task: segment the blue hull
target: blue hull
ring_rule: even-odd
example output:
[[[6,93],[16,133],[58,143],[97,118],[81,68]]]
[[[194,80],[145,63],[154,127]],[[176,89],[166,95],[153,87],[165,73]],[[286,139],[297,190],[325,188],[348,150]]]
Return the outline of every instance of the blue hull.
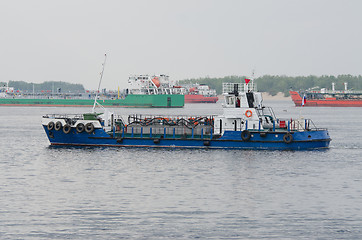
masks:
[[[46,126],[43,126],[51,144],[52,145],[77,146],[100,146],[123,147],[139,147],[178,148],[196,148],[219,149],[247,149],[282,150],[302,150],[313,149],[328,148],[331,140],[327,130],[321,130],[298,132],[292,133],[294,140],[287,144],[283,139],[286,132],[269,132],[262,135],[258,131],[252,132],[249,140],[244,141],[241,136],[241,131],[225,131],[224,135],[218,138],[211,139],[206,137],[202,138],[165,138],[161,136],[144,135],[143,137],[122,136],[116,137],[111,136],[102,129],[96,129],[91,135],[85,132],[77,133],[73,127],[68,135],[62,131],[48,130]]]

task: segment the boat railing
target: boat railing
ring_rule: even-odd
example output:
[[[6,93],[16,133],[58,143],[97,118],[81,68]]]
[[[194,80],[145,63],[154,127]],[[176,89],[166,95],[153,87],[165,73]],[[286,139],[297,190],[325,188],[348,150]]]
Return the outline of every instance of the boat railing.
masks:
[[[256,92],[257,90],[257,85],[253,81],[249,84],[241,83],[223,83],[223,94],[228,94],[236,92],[234,91],[241,92],[245,92],[252,91]]]
[[[325,90],[321,91],[323,90],[310,90],[306,91],[307,95],[308,93],[325,94],[362,94],[362,91],[350,90],[332,90],[325,89]],[[301,92],[302,94],[304,93],[302,92]]]
[[[178,127],[169,126],[165,127],[159,126],[135,126],[129,125],[125,127],[119,130],[119,131],[123,131],[126,133],[134,135],[159,135],[161,136],[165,134],[166,135],[188,136],[190,136],[195,135],[193,136],[209,135],[213,130],[214,129],[210,126],[205,126],[196,128]]]
[[[191,128],[191,129],[183,127],[184,128],[176,127],[159,127],[151,126],[147,127],[139,126],[126,126],[116,130],[118,131],[113,130],[113,136],[116,136],[116,131],[120,138],[126,137],[137,138],[165,138],[197,139],[211,139],[218,136],[213,135],[213,127],[209,126],[205,126],[197,128]]]
[[[82,120],[84,119],[84,115],[82,114],[47,114],[43,116],[43,118],[58,119],[77,119]]]
[[[267,124],[261,120],[259,120],[259,123],[257,127],[255,123],[251,125],[247,120],[245,123],[245,129],[247,130],[266,131],[264,130],[276,132],[277,131],[286,131],[290,132],[303,131],[310,131],[325,130],[321,128],[317,128],[313,121],[310,119],[294,119],[278,118]]]
[[[325,128],[318,128],[311,119],[290,119],[291,131],[314,131],[325,130]]]
[[[133,115],[128,115],[128,126],[134,125],[147,126],[183,126],[187,128],[194,128],[198,126],[214,126],[214,116],[189,116],[185,115],[169,116],[146,115],[140,115],[137,114]]]

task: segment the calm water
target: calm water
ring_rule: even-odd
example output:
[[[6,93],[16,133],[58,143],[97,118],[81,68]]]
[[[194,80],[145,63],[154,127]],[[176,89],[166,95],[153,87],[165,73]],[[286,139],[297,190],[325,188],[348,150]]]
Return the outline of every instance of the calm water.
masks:
[[[74,108],[0,107],[1,122],[0,127],[0,239],[190,239],[194,238],[207,239],[356,239],[362,237],[362,108],[295,108],[291,101],[284,102],[268,101],[279,117],[302,115],[307,118],[312,118],[318,127],[328,127],[333,140],[329,150],[317,151],[267,151],[140,149],[106,148],[51,148],[41,126],[41,116],[46,113],[76,113],[90,110],[86,108]],[[184,109],[119,109],[116,113],[194,113],[201,114],[220,113],[220,104],[187,105]]]

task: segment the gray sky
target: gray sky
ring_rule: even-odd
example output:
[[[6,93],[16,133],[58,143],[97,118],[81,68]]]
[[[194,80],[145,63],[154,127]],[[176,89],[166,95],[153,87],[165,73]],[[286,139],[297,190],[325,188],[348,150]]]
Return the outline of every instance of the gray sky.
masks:
[[[256,77],[267,74],[278,75],[333,75],[346,74],[359,75],[362,71],[362,1],[358,0],[234,0],[185,0],[181,1],[163,0],[134,0],[130,1],[112,0],[63,0],[59,1],[41,0],[5,0],[0,2],[1,49],[0,56],[0,81],[17,80],[39,83],[45,81],[63,81],[82,84],[89,89],[96,89],[105,52],[108,56],[103,80],[102,88],[113,89],[126,87],[128,76],[134,74],[167,74],[175,80],[208,76],[219,77],[231,75],[250,75],[255,68]]]

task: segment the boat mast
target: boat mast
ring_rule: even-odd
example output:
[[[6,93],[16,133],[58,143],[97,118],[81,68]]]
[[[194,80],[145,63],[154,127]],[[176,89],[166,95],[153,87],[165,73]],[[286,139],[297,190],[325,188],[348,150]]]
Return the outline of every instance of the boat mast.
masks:
[[[255,73],[255,69],[252,70],[251,85],[251,91],[254,91],[254,83]]]
[[[98,105],[97,100],[100,89],[101,82],[103,77],[104,70],[106,62],[107,55],[105,53],[105,58],[103,63],[102,66],[102,71],[100,75],[100,78],[98,87],[95,98],[93,107],[92,111],[95,112],[95,108],[97,103]]]

